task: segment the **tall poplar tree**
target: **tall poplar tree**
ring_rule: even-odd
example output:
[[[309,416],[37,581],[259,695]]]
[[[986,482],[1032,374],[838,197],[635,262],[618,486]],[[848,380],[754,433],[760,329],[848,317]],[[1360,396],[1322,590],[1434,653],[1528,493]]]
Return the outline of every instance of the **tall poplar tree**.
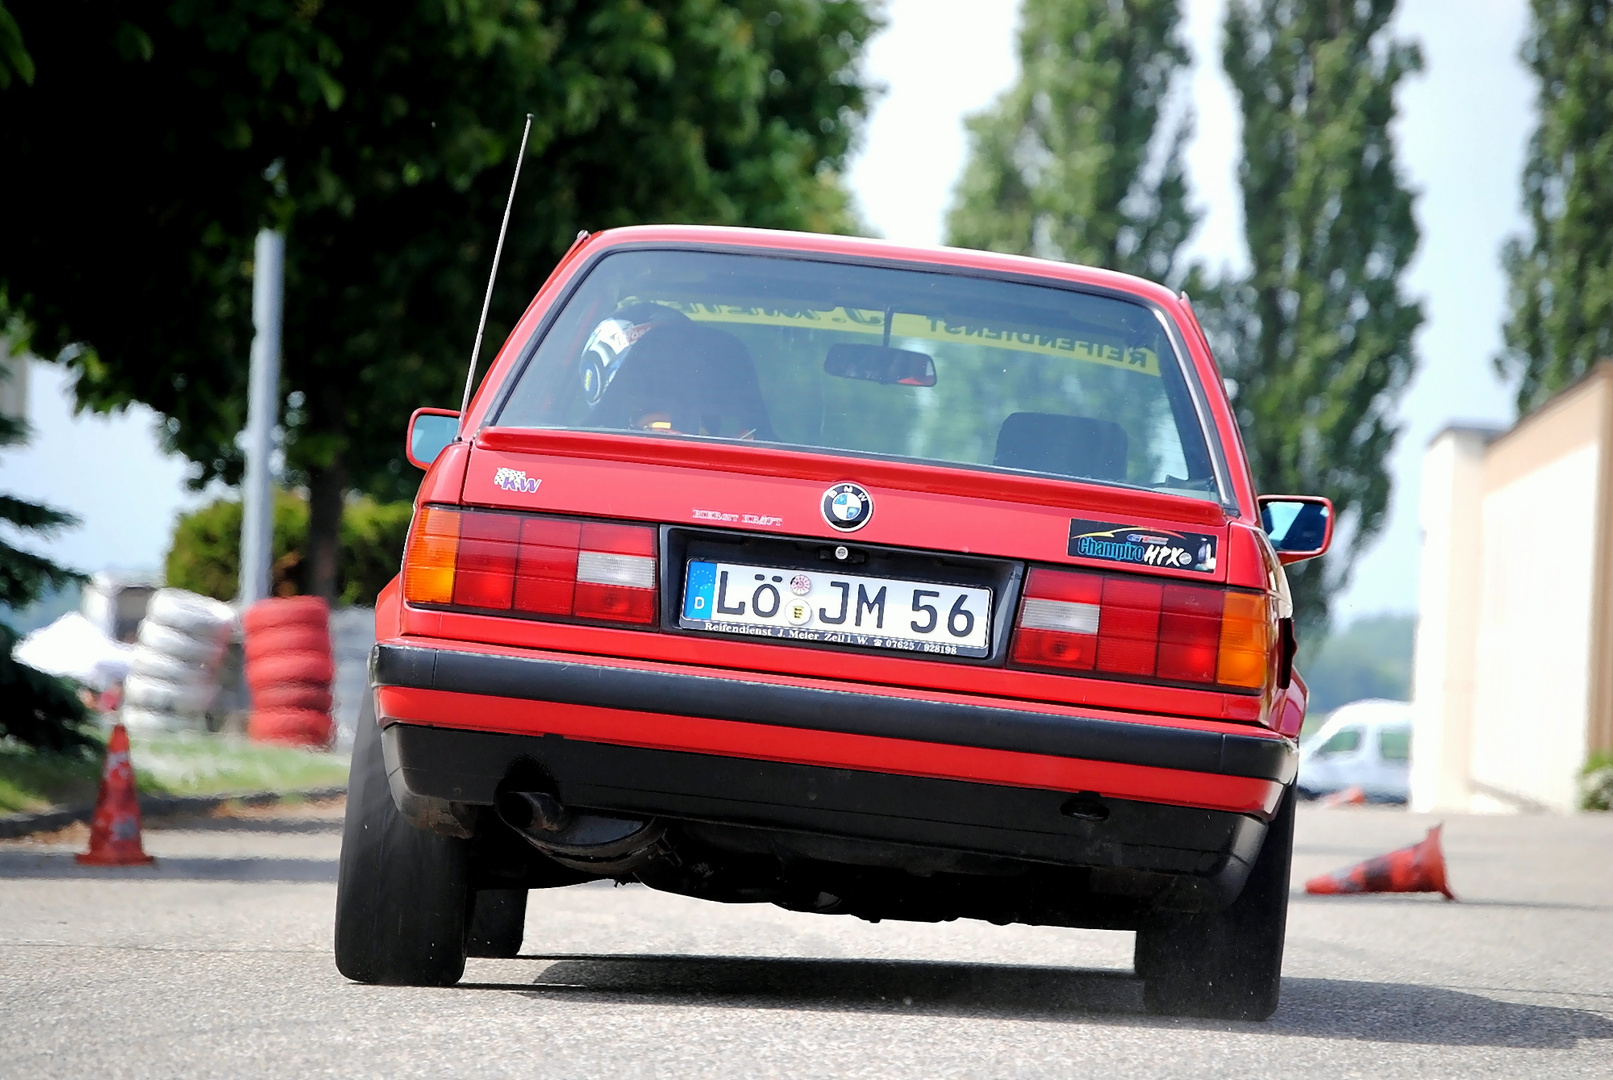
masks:
[[[1387,31],[1398,0],[1229,0],[1223,63],[1241,106],[1243,155],[1239,170],[1251,266],[1247,277],[1221,283],[1200,298],[1223,373],[1237,383],[1234,401],[1259,491],[1327,495],[1338,511],[1341,545],[1326,559],[1294,567],[1289,576],[1301,625],[1325,626],[1330,596],[1346,584],[1355,560],[1384,524],[1392,484],[1385,464],[1398,434],[1394,408],[1415,368],[1412,337],[1423,319],[1420,304],[1405,297],[1401,279],[1418,243],[1412,197],[1397,166],[1391,134],[1398,83],[1421,66],[1421,50]]]
[[[1196,222],[1187,202],[1182,153],[1191,131],[1190,119],[1182,116],[1162,142],[1158,138],[1165,102],[1175,77],[1187,67],[1189,56],[1179,34],[1180,0],[1024,0],[1019,43],[1021,73],[1018,82],[987,110],[968,119],[972,148],[946,224],[949,244],[1057,259],[1128,271],[1161,281],[1175,277],[1178,251]]]
[[[1599,359],[1613,356],[1613,0],[1532,0],[1532,30],[1520,54],[1538,81],[1539,124],[1533,136],[1523,179],[1524,202],[1533,235],[1509,241],[1502,256],[1509,278],[1509,318],[1504,329],[1504,350],[1496,362],[1502,375],[1519,378],[1518,405],[1525,412],[1580,375]]]

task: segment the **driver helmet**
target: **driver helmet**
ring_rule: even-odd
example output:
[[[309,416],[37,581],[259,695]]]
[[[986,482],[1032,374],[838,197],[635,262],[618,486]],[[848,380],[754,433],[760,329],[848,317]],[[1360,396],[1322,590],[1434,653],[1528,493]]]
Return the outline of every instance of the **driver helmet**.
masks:
[[[628,305],[598,324],[587,339],[579,360],[579,376],[583,395],[590,409],[598,406],[633,346],[655,326],[671,322],[687,322],[687,317],[675,309],[657,303],[641,302]]]

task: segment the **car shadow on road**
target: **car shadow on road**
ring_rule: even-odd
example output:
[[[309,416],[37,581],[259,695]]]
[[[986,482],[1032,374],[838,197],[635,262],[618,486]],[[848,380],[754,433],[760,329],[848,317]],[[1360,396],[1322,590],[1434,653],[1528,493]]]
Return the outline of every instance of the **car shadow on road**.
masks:
[[[522,957],[548,963],[533,982],[476,982],[474,966],[460,985],[467,990],[513,992],[540,999],[570,998],[675,1006],[898,1012],[959,1017],[1081,1022],[1099,1018],[1162,1026],[1227,1028],[1227,1022],[1149,1016],[1144,1011],[1141,981],[1129,972],[1061,969],[1035,966],[902,961],[694,956],[573,954]],[[1613,1019],[1595,1012],[1553,1005],[1507,1002],[1455,989],[1406,984],[1285,977],[1282,1005],[1271,1021],[1248,1029],[1293,1036],[1414,1044],[1567,1050],[1588,1039],[1613,1040]],[[503,975],[514,961],[497,961]]]

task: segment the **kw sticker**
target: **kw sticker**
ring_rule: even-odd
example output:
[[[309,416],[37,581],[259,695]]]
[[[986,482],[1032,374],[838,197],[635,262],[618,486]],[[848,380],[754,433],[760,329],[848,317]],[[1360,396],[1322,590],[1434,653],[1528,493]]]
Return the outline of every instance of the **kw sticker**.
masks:
[[[538,491],[542,481],[537,478],[529,478],[524,471],[507,468],[500,468],[496,471],[493,481],[494,486],[507,491],[526,493],[534,493]]]
[[[1123,369],[1156,377],[1160,375],[1159,357],[1152,350],[1127,347],[1115,341],[1096,341],[1060,332],[998,324],[956,321],[898,312],[891,319],[891,337],[943,342],[956,341],[992,345],[1000,348],[1066,358]],[[657,301],[701,322],[811,328],[838,332],[884,335],[884,311],[843,307],[828,309],[762,307]]]
[[[1216,567],[1217,537],[1213,535],[1126,525],[1073,518],[1070,524],[1068,555],[1079,557],[1137,565],[1165,567],[1207,574],[1215,573]]]

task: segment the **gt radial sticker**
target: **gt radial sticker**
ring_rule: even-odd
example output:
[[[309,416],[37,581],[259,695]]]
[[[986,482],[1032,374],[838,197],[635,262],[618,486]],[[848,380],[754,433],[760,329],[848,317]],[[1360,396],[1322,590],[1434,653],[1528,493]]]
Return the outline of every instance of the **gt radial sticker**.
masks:
[[[1163,567],[1209,574],[1216,571],[1217,536],[1079,519],[1073,519],[1070,524],[1068,554],[1072,556],[1137,565]]]

